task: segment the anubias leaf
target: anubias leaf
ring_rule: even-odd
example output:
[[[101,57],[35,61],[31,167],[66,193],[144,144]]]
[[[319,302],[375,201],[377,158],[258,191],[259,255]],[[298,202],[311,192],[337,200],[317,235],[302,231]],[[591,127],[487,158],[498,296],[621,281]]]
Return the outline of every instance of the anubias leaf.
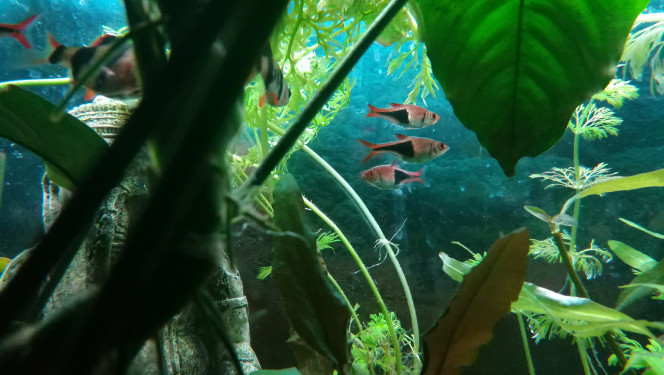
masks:
[[[56,107],[44,99],[35,94],[15,86],[10,86],[8,90],[0,91],[0,137],[6,138],[28,149],[40,157],[46,163],[48,176],[55,183],[67,189],[72,190],[81,183],[94,163],[108,148],[106,142],[91,129],[76,118],[68,114],[63,114],[58,121],[53,121],[50,116],[57,111]]]
[[[616,303],[617,309],[623,309],[635,301],[648,295],[653,291],[652,288],[644,285],[640,285],[633,287],[625,288],[620,294]],[[656,266],[635,277],[630,284],[664,284],[664,260],[660,260]]]
[[[327,277],[327,271],[323,269],[322,262],[316,249],[316,237],[306,226],[304,214],[304,205],[298,185],[290,174],[284,174],[279,178],[274,191],[274,223],[284,233],[274,238],[274,248],[272,266],[272,277],[284,298],[285,308],[293,328],[306,343],[319,353],[330,360],[340,373],[343,365],[350,362],[348,357],[347,330],[350,319],[350,313],[344,301]]]
[[[525,278],[529,241],[529,231],[525,229],[511,234],[496,241],[482,262],[473,268],[471,272],[465,276],[459,290],[444,315],[440,318],[435,327],[424,336],[425,348],[425,367],[422,375],[458,374],[462,366],[473,364],[479,348],[491,339],[493,328],[499,319],[510,311],[511,302],[517,300]]]
[[[479,1],[457,0],[415,0],[418,21],[434,72],[460,121],[467,127],[476,132],[481,143],[499,163],[508,176],[513,175],[516,163],[522,156],[536,156],[554,145],[564,132],[571,114],[578,105],[606,86],[612,78],[625,41],[636,18],[643,10],[650,0],[529,0]]]

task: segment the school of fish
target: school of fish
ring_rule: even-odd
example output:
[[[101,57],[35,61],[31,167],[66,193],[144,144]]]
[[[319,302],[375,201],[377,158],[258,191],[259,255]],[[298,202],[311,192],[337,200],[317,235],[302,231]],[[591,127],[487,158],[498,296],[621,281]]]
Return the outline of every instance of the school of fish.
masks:
[[[407,162],[416,163],[425,163],[435,159],[447,152],[449,148],[445,143],[428,138],[395,134],[397,141],[375,144],[362,139],[357,139],[372,151],[362,160],[363,164],[376,155],[390,153]],[[419,129],[431,126],[439,121],[439,115],[424,108],[416,105],[391,103],[389,108],[378,108],[368,104],[369,112],[366,117],[379,117],[408,129]],[[373,186],[385,190],[395,190],[408,183],[416,183],[426,184],[422,177],[423,168],[416,172],[405,170],[399,167],[396,161],[389,164],[376,166],[360,173],[361,179]]]
[[[133,46],[129,43],[124,43],[113,51],[100,65],[98,69],[87,79],[81,83],[86,90],[85,100],[91,100],[96,95],[102,95],[112,98],[128,98],[140,96],[141,92]],[[59,65],[68,69],[72,84],[81,80],[84,73],[91,67],[97,65],[106,54],[120,41],[119,37],[111,35],[103,35],[98,38],[89,46],[71,47],[61,45],[51,34],[47,32],[48,38],[47,47],[38,53],[31,65],[36,65],[49,63]],[[274,60],[270,45],[267,43],[254,67],[255,74],[250,75],[250,81],[257,72],[262,76],[265,88],[265,94],[260,98],[259,107],[266,103],[272,106],[285,106],[289,101],[291,93],[279,66]],[[16,24],[0,23],[0,36],[12,37],[27,49],[33,49],[24,32],[40,15],[35,14]]]

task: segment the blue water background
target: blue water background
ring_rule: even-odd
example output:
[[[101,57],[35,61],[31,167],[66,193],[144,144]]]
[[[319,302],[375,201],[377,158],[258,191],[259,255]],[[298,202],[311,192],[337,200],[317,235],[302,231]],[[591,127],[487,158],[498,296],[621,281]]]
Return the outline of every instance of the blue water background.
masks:
[[[479,144],[474,134],[459,123],[442,91],[426,99],[426,106],[441,116],[439,123],[425,130],[405,130],[378,118],[366,118],[368,103],[381,107],[405,100],[416,71],[387,76],[385,64],[392,49],[373,44],[350,76],[355,82],[349,106],[309,144],[347,180],[363,199],[389,239],[406,221],[403,230],[393,238],[401,250],[399,257],[413,291],[423,329],[429,326],[446,305],[456,289],[456,284],[442,273],[438,252],[443,251],[463,260],[469,255],[450,241],[459,241],[477,252],[485,252],[498,236],[524,226],[531,228],[531,237],[541,239],[548,237],[548,228],[523,210],[523,205],[534,205],[554,214],[571,194],[571,190],[560,188],[544,189],[545,184],[527,177],[532,173],[540,173],[551,168],[572,166],[572,138],[569,132],[552,148],[541,156],[520,160],[514,178],[506,179],[498,165]],[[605,161],[611,169],[627,176],[664,167],[664,130],[661,126],[663,99],[650,96],[647,84],[640,84],[641,98],[627,103],[616,114],[624,119],[619,136],[581,144],[581,163],[589,168]],[[661,189],[647,189],[638,192],[614,193],[603,198],[593,197],[583,200],[579,245],[586,246],[593,237],[598,245],[606,249],[606,241],[613,239],[624,241],[660,260],[664,254],[662,243],[619,222],[618,217],[628,218],[659,232],[664,232],[664,194]],[[29,38],[37,50],[45,47],[47,29],[64,45],[87,45],[102,33],[101,24],[117,29],[125,25],[125,16],[117,0],[71,2],[36,0],[24,4],[2,0],[0,4],[0,22],[15,23],[35,13],[41,14],[38,22],[29,29]],[[0,217],[0,256],[12,256],[35,243],[41,234],[41,182],[43,167],[39,159],[19,146],[0,139],[0,151],[7,153],[7,167]],[[395,133],[428,137],[445,142],[451,148],[445,155],[425,165],[400,163],[404,169],[416,171],[423,167],[428,186],[416,185],[398,192],[376,190],[359,179],[361,170],[395,160],[389,155],[382,155],[360,164],[369,151],[356,140],[360,137],[373,143],[392,141]],[[330,177],[301,152],[294,154],[288,165],[307,196],[333,219],[349,237],[368,265],[378,262],[378,255],[374,250],[374,237],[354,205]],[[66,69],[55,66],[27,67],[14,64],[24,60],[25,49],[11,38],[0,38],[0,81],[67,76]],[[348,255],[338,246],[335,254],[326,254],[331,272],[337,277],[352,301],[359,301],[364,312],[376,312],[367,289],[354,271],[356,267]],[[630,270],[618,259],[605,266],[603,278],[588,282],[591,294],[600,302],[613,306],[618,291],[616,286],[626,284],[633,278]],[[371,270],[388,305],[407,321],[403,295],[391,265],[386,263]],[[529,266],[528,280],[557,291],[564,283],[563,268],[533,260]],[[62,99],[68,86],[34,90],[55,103]],[[554,352],[545,352],[546,344],[539,344],[535,364],[558,358]],[[637,305],[632,312],[645,319],[662,320],[661,312],[643,310]],[[83,103],[82,94],[77,94],[69,106]],[[650,7],[654,10],[663,8],[659,0]],[[244,277],[252,283],[253,273]],[[521,350],[518,341],[514,350]],[[515,368],[524,369],[520,362]]]

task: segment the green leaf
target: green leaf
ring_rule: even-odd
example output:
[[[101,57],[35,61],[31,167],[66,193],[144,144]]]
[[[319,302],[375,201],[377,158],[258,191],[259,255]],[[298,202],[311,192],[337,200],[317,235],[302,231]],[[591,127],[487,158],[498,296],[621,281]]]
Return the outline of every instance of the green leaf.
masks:
[[[272,267],[272,277],[283,296],[286,311],[293,327],[300,337],[312,348],[331,361],[339,371],[349,361],[347,341],[347,331],[350,318],[350,313],[343,299],[327,277],[327,271],[322,268],[323,263],[316,248],[316,238],[305,223],[304,204],[298,185],[290,174],[283,174],[277,182],[274,191],[274,223],[284,233],[274,238],[274,247]]]
[[[290,368],[275,370],[260,370],[252,372],[250,375],[301,375],[301,373],[294,367]]]
[[[660,239],[664,239],[664,235],[647,229],[643,227],[638,224],[623,218],[618,219],[625,223],[648,234],[655,237]]]
[[[640,174],[632,176],[618,178],[598,183],[584,190],[574,197],[578,199],[591,195],[600,195],[605,193],[621,191],[626,191],[650,187],[664,187],[664,169],[660,169],[655,171]]]
[[[28,149],[40,157],[45,163],[47,167],[47,173],[54,183],[71,190],[81,183],[93,164],[108,148],[106,142],[91,129],[73,116],[65,114],[54,123],[50,115],[56,112],[56,107],[41,97],[18,87],[10,86],[8,90],[0,91],[0,136],[8,139]]]
[[[649,295],[652,291],[650,287],[644,286],[625,288],[620,294],[616,305],[618,309],[623,309],[635,301]],[[664,284],[664,260],[660,260],[656,266],[634,278],[630,284]]]
[[[604,89],[612,78],[625,41],[637,16],[643,11],[649,0],[531,0],[479,1],[457,0],[415,0],[417,18],[434,72],[460,121],[476,133],[480,142],[499,163],[508,176],[513,175],[516,163],[521,157],[539,155],[556,143],[565,131],[570,116],[576,107],[594,94]]]
[[[435,327],[424,336],[425,345],[425,361],[423,375],[442,374],[458,374],[462,366],[473,364],[480,346],[485,344],[491,339],[493,328],[497,321],[510,310],[510,303],[517,299],[524,280],[529,246],[529,231],[525,229],[511,234],[496,241],[482,262],[467,275],[443,317],[439,319]]]
[[[580,337],[600,336],[607,331],[614,329],[621,329],[652,336],[646,327],[655,324],[644,321],[637,321],[617,310],[602,305],[585,298],[562,295],[530,283],[525,283],[517,301],[512,304],[513,309],[547,315],[555,319],[557,324],[567,331],[571,332]]]
[[[449,256],[445,252],[440,252],[439,255],[440,258],[443,263],[443,270],[449,277],[458,282],[463,282],[463,277],[471,271],[473,267],[467,263],[459,261]]]
[[[547,223],[551,223],[552,221],[551,217],[543,210],[537,207],[533,206],[524,206],[524,209],[529,213],[540,220],[545,222]]]
[[[645,254],[619,241],[609,240],[608,244],[611,250],[625,263],[631,267],[643,272],[645,272],[651,269],[657,265],[657,261]]]

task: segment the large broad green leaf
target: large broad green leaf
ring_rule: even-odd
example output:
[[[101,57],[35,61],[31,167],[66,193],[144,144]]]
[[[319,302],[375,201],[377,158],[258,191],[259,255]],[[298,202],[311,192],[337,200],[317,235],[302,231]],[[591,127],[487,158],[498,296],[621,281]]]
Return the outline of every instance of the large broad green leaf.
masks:
[[[623,309],[638,299],[648,296],[653,290],[649,286],[638,285],[640,286],[626,288],[621,292],[616,305],[618,309]],[[641,274],[634,278],[630,284],[664,284],[664,260],[660,260],[656,266]]]
[[[657,261],[645,254],[619,241],[609,240],[608,244],[611,250],[624,262],[631,267],[636,269],[641,272],[645,272],[651,269],[657,265]]]
[[[81,183],[93,164],[108,148],[106,142],[91,129],[73,116],[65,114],[55,121],[50,117],[57,111],[56,107],[41,97],[18,87],[10,86],[8,90],[0,91],[0,137],[6,138],[28,149],[40,157],[46,163],[48,176],[57,184],[71,190]]]
[[[536,156],[555,144],[564,132],[574,108],[605,87],[613,76],[626,39],[635,19],[650,1],[646,0],[415,0],[418,20],[434,73],[462,123],[476,133],[481,143],[500,164],[508,176],[513,175],[516,163],[522,156]]]
[[[283,233],[274,238],[274,247],[272,267],[272,276],[284,298],[285,308],[291,323],[298,335],[312,348],[331,361],[340,372],[345,363],[350,363],[347,331],[350,318],[350,313],[343,299],[327,277],[327,271],[323,269],[323,263],[316,248],[316,237],[306,226],[304,214],[304,203],[298,186],[291,174],[285,174],[280,177],[274,190],[274,222]]]
[[[512,304],[513,309],[547,315],[551,318],[563,329],[579,337],[601,336],[609,330],[618,329],[626,330],[652,336],[646,327],[658,324],[645,321],[638,321],[617,310],[605,306],[585,298],[562,295],[530,283],[525,283],[517,301]]]
[[[525,278],[529,241],[529,231],[524,229],[499,239],[493,246],[481,263],[476,266],[465,276],[459,290],[444,315],[439,320],[434,328],[424,335],[425,349],[425,361],[423,375],[456,374],[465,366],[472,364],[476,358],[479,347],[485,344],[491,339],[494,326],[501,317],[509,312],[511,302],[517,299]]]

